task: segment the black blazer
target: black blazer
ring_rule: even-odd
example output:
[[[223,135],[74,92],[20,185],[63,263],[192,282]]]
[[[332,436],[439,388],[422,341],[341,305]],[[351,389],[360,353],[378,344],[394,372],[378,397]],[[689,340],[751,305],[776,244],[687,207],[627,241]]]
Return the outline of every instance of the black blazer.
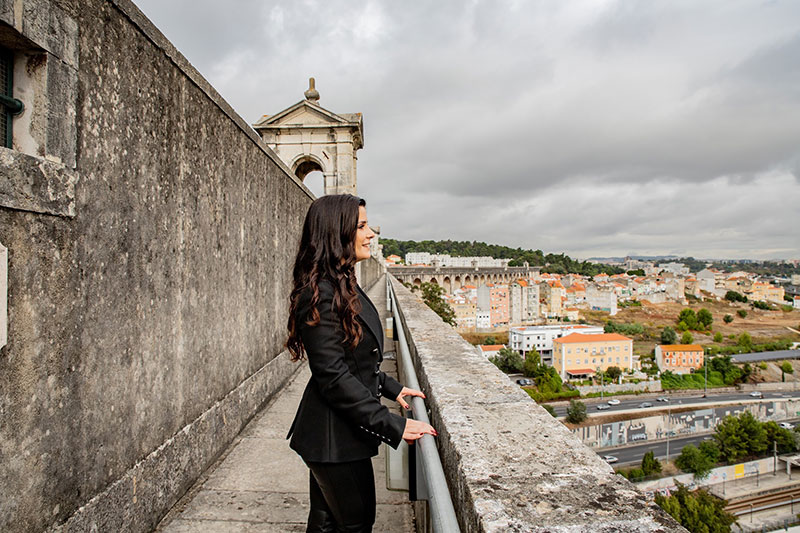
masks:
[[[379,314],[365,293],[358,287],[362,310],[358,317],[362,325],[362,338],[353,351],[343,345],[344,334],[340,320],[333,310],[334,289],[331,282],[324,280],[319,283],[319,301],[317,305],[321,321],[315,326],[308,326],[306,322],[310,309],[311,291],[301,296],[296,316],[296,323],[305,349],[312,375],[307,385],[287,438],[291,437],[290,446],[307,462],[346,462],[376,456],[381,440],[396,448],[400,444],[405,426],[405,418],[391,412],[379,402],[382,394],[394,400],[402,390],[402,385],[379,369],[383,351],[383,335]]]

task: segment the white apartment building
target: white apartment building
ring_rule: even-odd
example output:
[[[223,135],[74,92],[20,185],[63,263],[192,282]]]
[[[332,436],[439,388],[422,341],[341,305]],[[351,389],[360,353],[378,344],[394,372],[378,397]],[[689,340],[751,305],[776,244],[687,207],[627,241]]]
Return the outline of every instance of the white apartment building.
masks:
[[[600,310],[609,312],[611,316],[617,315],[617,296],[613,287],[607,286],[599,286],[595,284],[591,284],[587,287],[586,294],[586,301],[592,310]]]
[[[490,329],[492,325],[491,322],[491,315],[490,311],[480,311],[480,310],[476,312],[476,328],[480,330],[481,329]]]
[[[431,254],[427,252],[412,252],[406,254],[405,260],[407,265],[421,264],[426,265],[437,265],[441,267],[456,267],[463,268],[486,267],[506,267],[510,261],[509,259],[496,259],[488,256],[474,257],[453,257],[448,254]]]
[[[412,265],[419,264],[430,265],[431,263],[431,254],[427,252],[413,252],[405,254],[405,265]]]
[[[509,347],[522,355],[535,348],[539,353],[543,362],[552,364],[553,340],[573,333],[590,334],[601,334],[605,332],[602,326],[596,326],[580,324],[565,324],[563,325],[551,325],[520,327],[511,327],[509,333]]]
[[[672,273],[676,275],[688,275],[691,270],[682,263],[672,262],[670,263],[663,263],[658,265],[663,271]]]

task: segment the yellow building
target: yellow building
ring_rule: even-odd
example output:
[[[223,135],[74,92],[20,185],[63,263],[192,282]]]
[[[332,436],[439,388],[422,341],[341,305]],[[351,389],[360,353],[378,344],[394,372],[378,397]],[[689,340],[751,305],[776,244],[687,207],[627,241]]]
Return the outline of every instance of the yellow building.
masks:
[[[767,282],[755,282],[746,294],[751,300],[760,301],[771,301],[777,303],[783,303],[785,291],[783,287],[779,286],[775,286]]]
[[[632,339],[616,333],[588,334],[573,333],[564,337],[553,340],[553,366],[559,373],[562,379],[593,374],[599,370],[605,370],[612,366],[616,366],[624,370],[632,368],[633,362]]]

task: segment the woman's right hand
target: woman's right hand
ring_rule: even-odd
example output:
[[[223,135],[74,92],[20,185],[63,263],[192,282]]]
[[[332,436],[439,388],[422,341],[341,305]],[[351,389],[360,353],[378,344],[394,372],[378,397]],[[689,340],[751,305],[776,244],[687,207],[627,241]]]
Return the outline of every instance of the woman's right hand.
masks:
[[[425,434],[430,434],[434,436],[438,436],[438,434],[434,428],[428,424],[411,418],[407,418],[403,435],[403,439],[409,444],[413,444],[417,440],[421,438]]]

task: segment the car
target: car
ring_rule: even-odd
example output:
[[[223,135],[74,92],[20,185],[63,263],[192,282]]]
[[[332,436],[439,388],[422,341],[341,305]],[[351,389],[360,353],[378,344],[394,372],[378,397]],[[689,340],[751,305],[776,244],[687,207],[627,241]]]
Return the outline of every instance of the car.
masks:
[[[656,401],[661,402],[669,402],[669,398],[665,397],[658,397],[656,400]]]
[[[778,424],[780,425],[779,426],[784,429],[790,430],[794,428],[794,425],[790,423],[786,422],[782,422]]]
[[[761,392],[759,391],[754,391],[749,394],[751,397],[758,398],[762,398],[763,396]]]
[[[644,402],[639,405],[640,408],[648,408],[653,406],[653,404],[649,402]]]
[[[611,406],[615,406],[620,404],[620,400],[616,399],[611,399],[606,403]]]
[[[521,379],[516,380],[516,383],[521,386],[529,386],[533,384],[533,381],[529,379],[525,378]]]
[[[609,464],[618,462],[618,458],[614,456],[608,455],[602,457]]]
[[[597,411],[598,410],[606,410],[610,409],[610,406],[605,404],[600,404],[596,406]]]

